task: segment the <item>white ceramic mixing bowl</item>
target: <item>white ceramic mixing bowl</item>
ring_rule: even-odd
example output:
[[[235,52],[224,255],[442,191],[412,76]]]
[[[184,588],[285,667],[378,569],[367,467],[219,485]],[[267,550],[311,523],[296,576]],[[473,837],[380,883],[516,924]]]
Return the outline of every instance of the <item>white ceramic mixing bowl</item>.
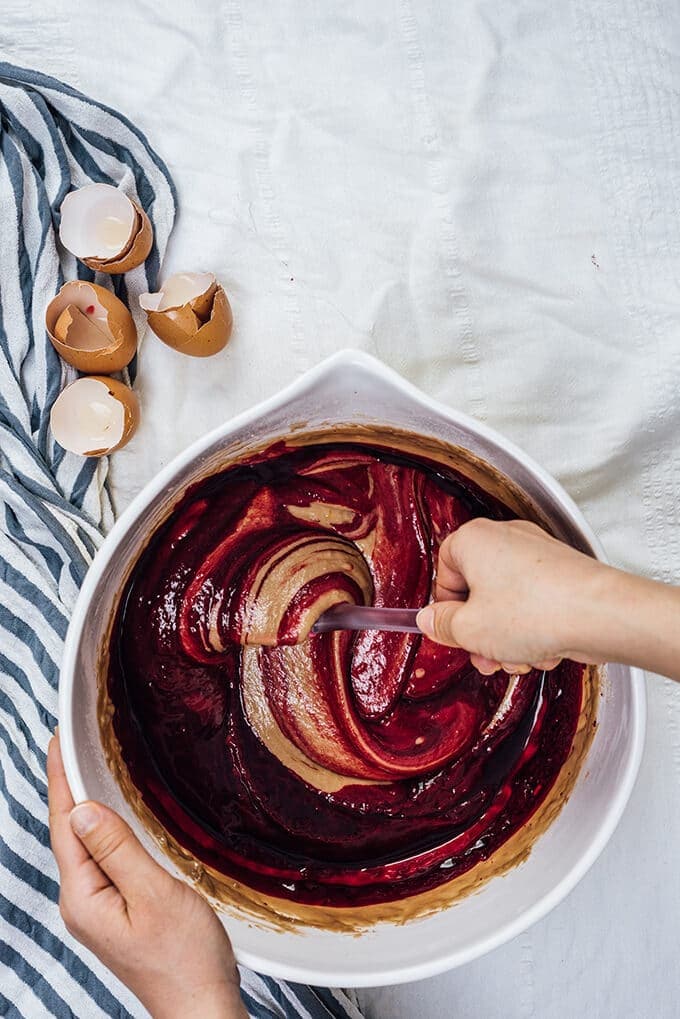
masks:
[[[188,485],[218,466],[227,449],[287,434],[300,421],[313,428],[331,423],[363,422],[391,426],[464,446],[514,480],[546,514],[558,535],[588,545],[602,558],[598,542],[576,506],[556,482],[520,450],[484,425],[433,401],[375,359],[347,350],[324,362],[278,395],[222,425],[186,450],[149,483],[117,521],[87,575],[68,631],[60,683],[60,733],[67,776],[76,802],[89,797],[109,804],[126,818],[157,860],[170,868],[168,861],[141,828],[104,762],[97,721],[96,663],[100,645],[124,576],[158,522]],[[272,976],[321,985],[368,986],[420,979],[467,962],[500,945],[533,924],[566,896],[596,859],[616,827],[632,789],[642,753],[645,718],[643,678],[636,670],[610,665],[598,711],[598,729],[570,799],[524,863],[485,885],[480,891],[436,915],[401,926],[382,923],[359,937],[328,931],[277,932],[234,915],[223,916],[240,963]]]

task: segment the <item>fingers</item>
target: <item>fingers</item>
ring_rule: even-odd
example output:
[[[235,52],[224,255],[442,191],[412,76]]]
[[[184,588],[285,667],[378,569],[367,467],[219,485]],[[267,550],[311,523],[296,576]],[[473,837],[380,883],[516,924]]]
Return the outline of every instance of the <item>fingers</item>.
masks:
[[[517,674],[524,675],[529,673],[533,668],[530,664],[524,663],[516,664],[518,663],[508,663],[504,662],[500,664],[504,671],[509,674]]]
[[[62,878],[76,870],[90,859],[90,855],[84,845],[73,834],[68,818],[73,806],[73,798],[70,793],[62,759],[58,736],[53,736],[47,749],[47,792],[50,814],[50,842]]]
[[[58,738],[50,741],[47,763],[50,833],[52,847],[60,873],[60,909],[67,928],[79,940],[90,946],[103,925],[113,925],[123,917],[127,923],[126,905],[131,899],[148,897],[163,879],[172,880],[146,853],[129,828],[117,815],[104,806],[88,802],[74,806],[64,769]]]
[[[467,593],[468,586],[458,561],[454,533],[448,536],[440,547],[438,560],[436,584],[436,597],[438,601],[459,597]]]
[[[495,660],[487,658],[483,656],[471,653],[470,658],[471,663],[475,669],[483,675],[491,675],[500,670],[501,668],[501,663]]]
[[[466,603],[452,600],[438,602],[433,603],[420,610],[417,616],[416,622],[421,631],[427,636],[438,643],[452,647],[459,647],[454,632],[456,616]]]
[[[58,736],[53,736],[47,751],[47,785],[50,815],[50,840],[59,871],[59,880],[61,888],[59,903],[62,915],[69,929],[73,929],[76,925],[73,921],[76,912],[82,911],[87,905],[88,900],[110,886],[110,882],[94,861],[83,844],[73,833],[69,821],[70,813],[73,807],[73,800],[66,779]]]
[[[174,879],[161,868],[147,852],[124,820],[113,811],[101,804],[89,801],[76,805],[70,816],[71,827],[84,847],[101,870],[116,887],[127,903],[134,903],[156,895],[161,887]]]
[[[558,666],[562,660],[561,656],[552,658],[536,662],[534,667],[541,670],[550,671]]]
[[[562,658],[555,658],[537,662],[532,664],[524,663],[520,664],[503,662],[503,663],[473,653],[470,656],[471,663],[476,670],[484,675],[491,675],[501,669],[509,674],[518,674],[522,675],[527,674],[534,669],[549,671],[553,669],[561,662]]]

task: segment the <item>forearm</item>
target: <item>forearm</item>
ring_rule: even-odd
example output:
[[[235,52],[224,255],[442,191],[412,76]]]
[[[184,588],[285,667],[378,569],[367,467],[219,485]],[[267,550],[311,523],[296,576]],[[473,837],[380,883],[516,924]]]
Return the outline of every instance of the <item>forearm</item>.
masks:
[[[592,661],[614,661],[639,667],[680,681],[680,588],[641,578],[606,566],[590,580],[590,586],[581,602],[579,616],[580,638],[574,627],[569,636],[571,647],[582,650]]]

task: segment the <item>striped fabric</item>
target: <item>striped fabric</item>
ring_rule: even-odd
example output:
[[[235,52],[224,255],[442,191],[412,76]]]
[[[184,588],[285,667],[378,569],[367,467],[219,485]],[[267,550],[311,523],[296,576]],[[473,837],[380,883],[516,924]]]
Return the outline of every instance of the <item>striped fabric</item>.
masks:
[[[118,184],[144,207],[154,223],[155,246],[145,266],[112,281],[117,293],[137,308],[136,294],[153,288],[175,214],[175,193],[167,169],[138,130],[123,117],[49,77],[0,62],[0,1015],[33,1019],[48,1016],[94,1019],[146,1015],[137,1001],[96,959],[67,935],[58,912],[58,876],[49,845],[45,772],[47,743],[56,724],[57,678],[68,618],[86,570],[113,516],[106,488],[107,460],[88,460],[66,453],[54,443],[48,428],[49,409],[68,375],[44,334],[44,306],[66,278],[93,278],[88,269],[57,249],[55,231],[61,200],[69,190],[94,180]],[[283,984],[243,970],[243,997],[252,1016],[362,1019],[349,993]]]

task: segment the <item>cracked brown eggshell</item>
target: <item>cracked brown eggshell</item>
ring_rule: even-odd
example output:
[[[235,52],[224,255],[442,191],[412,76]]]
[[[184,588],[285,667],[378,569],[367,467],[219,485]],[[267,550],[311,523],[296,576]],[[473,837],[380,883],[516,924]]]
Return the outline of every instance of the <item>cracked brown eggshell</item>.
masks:
[[[88,376],[76,380],[62,391],[53,405],[50,416],[50,424],[55,441],[66,449],[79,455],[91,457],[104,456],[125,446],[135,432],[139,422],[139,402],[134,392],[121,382],[106,376]]]
[[[146,315],[150,327],[161,340],[174,349],[189,356],[206,357],[221,351],[229,341],[233,324],[232,310],[224,290],[211,273],[179,273],[166,280],[157,293],[140,295],[139,302]]]
[[[81,261],[93,270],[111,274],[121,274],[137,267],[148,257],[153,243],[153,230],[149,218],[143,209],[120,189],[110,185],[96,183],[69,193],[63,201],[61,208],[60,238],[63,245]]]
[[[52,344],[66,363],[87,374],[107,374],[122,370],[132,359],[137,349],[137,333],[130,311],[118,298],[107,289],[92,283],[75,280],[65,284],[47,306],[45,317],[46,328]]]

